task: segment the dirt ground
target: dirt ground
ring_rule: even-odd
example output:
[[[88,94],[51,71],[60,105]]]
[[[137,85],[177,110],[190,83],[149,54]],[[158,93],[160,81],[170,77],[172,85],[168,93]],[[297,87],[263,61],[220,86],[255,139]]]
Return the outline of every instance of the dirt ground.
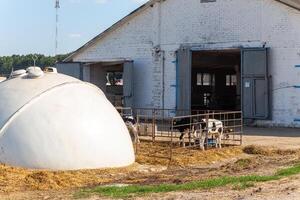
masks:
[[[257,185],[255,187],[246,189],[241,191],[239,190],[234,190],[230,187],[221,188],[212,190],[202,191],[184,192],[170,193],[163,195],[152,195],[148,197],[135,198],[138,200],[168,200],[172,199],[173,200],[194,200],[198,199],[205,200],[210,200],[214,199],[219,200],[300,200],[300,175],[294,177],[291,179],[283,179],[279,181],[273,181],[266,183],[255,184]],[[95,196],[94,199],[98,199]]]
[[[300,149],[300,129],[282,128],[256,128],[246,127],[244,131],[245,135],[243,137],[243,145],[245,146],[253,144],[267,146],[275,146],[273,147],[284,149],[282,148],[289,149]]]
[[[195,200],[199,199],[204,200],[274,200],[278,199],[283,200],[299,200],[300,196],[300,175],[294,177],[291,179],[285,179],[278,181],[272,181],[272,182],[256,184],[255,187],[246,189],[241,191],[239,190],[234,190],[230,187],[226,187],[212,190],[200,191],[181,192],[162,194],[155,194],[145,197],[138,197],[134,199],[139,200]],[[69,199],[73,199],[73,191],[49,191],[43,192],[37,191],[39,192],[32,192],[14,193],[4,196],[0,196],[2,200],[21,200],[42,199],[46,200],[49,199],[60,200]],[[92,196],[84,200],[108,200],[107,198],[96,196]]]
[[[124,169],[90,170],[73,171],[61,172],[39,171],[29,170],[2,165],[0,165],[0,199],[74,199],[74,193],[82,188],[87,188],[100,185],[129,184],[136,184],[140,185],[166,183],[182,183],[196,180],[200,180],[223,176],[225,175],[230,176],[255,174],[268,175],[273,173],[278,169],[293,165],[300,162],[300,140],[297,136],[300,132],[300,130],[294,129],[256,129],[250,128],[245,130],[244,145],[262,145],[265,147],[255,146],[250,146],[246,150],[242,147],[227,147],[220,150],[216,149],[212,149],[204,152],[199,150],[185,150],[181,148],[173,150],[173,159],[171,163],[166,159],[156,158],[152,157],[154,154],[164,158],[169,153],[167,148],[164,148],[160,145],[153,146],[153,143],[142,143],[137,158],[137,162],[133,165]],[[288,179],[258,184],[255,187],[240,191],[235,190],[231,187],[222,188],[206,191],[181,192],[164,194],[157,194],[146,197],[138,197],[135,199],[246,199],[300,199],[300,175]],[[97,196],[88,199],[104,199]],[[289,136],[290,137],[282,137],[282,132]],[[150,147],[156,152],[149,152]]]

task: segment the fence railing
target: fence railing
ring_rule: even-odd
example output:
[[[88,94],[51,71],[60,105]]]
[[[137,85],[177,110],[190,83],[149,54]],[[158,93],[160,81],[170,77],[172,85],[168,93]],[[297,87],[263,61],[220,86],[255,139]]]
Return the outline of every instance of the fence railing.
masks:
[[[122,116],[134,116],[137,121],[139,132],[140,141],[146,141],[156,143],[164,143],[165,148],[169,147],[168,153],[162,157],[160,152],[159,157],[172,160],[172,155],[174,154],[173,149],[180,147],[199,149],[208,148],[212,147],[216,145],[216,139],[213,135],[209,134],[210,121],[215,120],[222,124],[223,129],[222,132],[222,145],[242,145],[243,137],[243,116],[241,111],[201,110],[191,110],[193,111],[185,110],[163,109],[139,108],[120,108],[116,108]],[[149,156],[155,157],[157,152],[152,152],[149,148]],[[174,123],[182,120],[185,123]],[[182,138],[183,130],[186,137]],[[136,145],[136,150],[138,153],[138,145]]]
[[[133,116],[133,109],[130,107],[116,107],[116,109],[120,114],[122,117],[125,116]]]

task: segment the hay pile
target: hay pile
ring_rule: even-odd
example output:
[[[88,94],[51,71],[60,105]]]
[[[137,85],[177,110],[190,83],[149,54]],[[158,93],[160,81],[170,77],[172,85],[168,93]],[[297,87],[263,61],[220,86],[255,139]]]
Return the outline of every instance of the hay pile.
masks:
[[[242,149],[239,147],[230,147],[219,149],[211,149],[206,151],[202,151],[198,149],[181,148],[177,147],[173,148],[172,153],[172,158],[171,162],[167,159],[170,158],[170,147],[165,143],[155,143],[147,142],[149,143],[144,143],[138,148],[138,152],[137,161],[139,164],[162,165],[168,165],[181,167],[185,167],[197,165],[204,165],[211,164],[215,162],[220,161],[239,156],[243,153]]]
[[[236,161],[232,163],[229,163],[221,167],[227,171],[225,172],[233,172],[238,173],[243,171],[252,170],[253,170],[260,167],[261,166],[261,162],[257,159],[254,157],[252,158],[243,158],[239,159]]]
[[[284,156],[285,155],[291,155],[300,153],[300,151],[299,150],[289,149],[279,149],[274,147],[270,147],[254,145],[250,145],[245,147],[244,146],[243,151],[244,153],[252,155],[258,155],[269,156],[280,155]]]
[[[51,190],[63,190],[87,187],[106,184],[130,183],[130,184],[147,182],[151,181],[155,182],[156,177],[164,177],[166,178],[161,180],[169,181],[166,179],[174,178],[174,174],[163,174],[169,164],[169,160],[150,156],[166,157],[169,153],[169,148],[163,144],[154,145],[151,143],[142,143],[140,146],[136,163],[130,167],[117,169],[95,170],[62,171],[30,170],[3,165],[0,165],[0,193],[14,192],[31,191],[42,190],[40,191]],[[178,169],[186,167],[210,164],[222,160],[235,157],[242,154],[242,149],[237,147],[228,147],[230,148],[214,149],[206,151],[179,148],[175,148],[173,152],[172,167]],[[186,174],[187,178],[190,175]]]
[[[182,152],[182,149],[176,149],[173,154],[174,156],[171,164],[174,165],[185,167],[185,166],[202,165],[206,165],[236,157],[240,156],[243,153],[241,149],[237,147],[227,147],[229,148],[217,149],[212,149],[207,151],[195,150],[189,150],[186,152]]]
[[[110,183],[115,181],[115,179],[119,179],[119,175],[128,173],[136,170],[137,166],[138,165],[134,165],[127,168],[117,169],[95,170],[64,171],[60,171],[58,172],[54,171],[36,170],[29,170],[21,168],[12,167],[5,165],[0,165],[0,192],[17,192],[22,191],[45,190],[52,190],[71,189],[75,188],[92,186],[102,184]]]

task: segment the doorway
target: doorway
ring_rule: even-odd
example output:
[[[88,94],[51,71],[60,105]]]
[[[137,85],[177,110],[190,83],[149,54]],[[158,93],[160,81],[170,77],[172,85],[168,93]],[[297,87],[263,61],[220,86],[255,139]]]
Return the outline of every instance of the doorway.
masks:
[[[241,64],[241,54],[239,49],[235,50],[229,50],[201,51],[192,51],[192,63],[191,88],[191,104],[192,110],[221,110],[228,111],[241,110]]]
[[[244,119],[270,119],[269,88],[268,59],[268,48],[262,47],[219,50],[198,50],[198,48],[193,48],[189,46],[182,46],[177,52],[177,77],[176,106],[177,110],[191,110],[195,109],[222,110],[243,110]]]
[[[101,62],[90,64],[90,82],[94,84],[100,88],[105,94],[108,100],[116,107],[131,107],[133,103],[133,62],[130,61],[126,62]]]

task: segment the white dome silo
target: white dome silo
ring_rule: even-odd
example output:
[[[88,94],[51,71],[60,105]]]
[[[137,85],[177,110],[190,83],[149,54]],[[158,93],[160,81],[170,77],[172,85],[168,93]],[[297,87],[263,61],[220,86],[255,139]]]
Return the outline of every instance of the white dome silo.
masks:
[[[29,74],[8,80],[0,84],[0,162],[15,166],[38,169],[65,170],[122,167],[133,163],[135,158],[133,147],[128,131],[120,115],[106,98],[102,91],[95,86],[65,75],[53,73],[45,73],[43,76],[33,78]]]
[[[1,77],[0,75],[0,83],[6,80],[6,77]]]

